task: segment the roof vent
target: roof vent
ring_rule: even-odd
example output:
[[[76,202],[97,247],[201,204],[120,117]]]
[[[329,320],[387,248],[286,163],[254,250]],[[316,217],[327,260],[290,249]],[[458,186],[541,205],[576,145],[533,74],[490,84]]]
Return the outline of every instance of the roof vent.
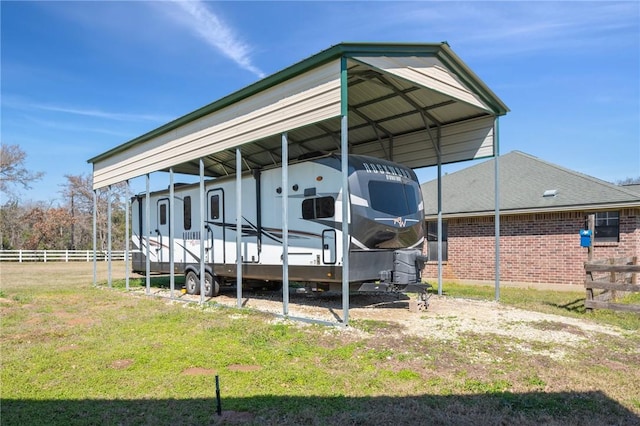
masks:
[[[557,189],[551,189],[553,190],[548,190],[544,191],[543,196],[544,197],[554,197],[557,195],[558,191]]]

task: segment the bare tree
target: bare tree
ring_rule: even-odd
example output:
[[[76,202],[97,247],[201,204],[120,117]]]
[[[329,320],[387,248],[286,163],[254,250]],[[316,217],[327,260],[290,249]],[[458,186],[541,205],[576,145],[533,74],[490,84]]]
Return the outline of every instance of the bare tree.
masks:
[[[29,189],[31,182],[38,180],[43,176],[43,172],[37,172],[29,171],[25,166],[26,153],[21,149],[19,145],[9,145],[2,143],[0,146],[0,191],[10,196],[16,195],[12,191],[12,186],[16,185],[21,186],[25,189]]]
[[[26,153],[17,145],[8,145],[0,142],[0,195],[5,194],[1,197],[4,204],[0,209],[0,249],[16,247],[16,244],[22,244],[23,236],[23,225],[17,219],[21,210],[16,200],[15,186],[21,186],[25,189],[29,189],[31,182],[38,180],[43,176],[43,172],[33,172],[26,169],[25,165]]]
[[[31,249],[36,250],[40,249],[49,250],[57,250],[66,249],[68,245],[71,218],[68,211],[64,208],[50,208],[46,209],[40,208],[34,208],[27,213],[24,217],[25,221],[30,224],[31,234],[24,244],[26,249]]]
[[[87,249],[92,248],[93,234],[93,205],[94,207],[92,180],[90,175],[65,175],[67,182],[61,191],[70,215],[70,248]],[[112,201],[112,249],[123,249],[125,237],[124,233],[125,226],[124,222],[126,201],[126,184],[113,185],[110,189],[101,189],[96,191],[97,208],[96,212],[97,232],[97,244],[99,249],[104,250],[108,247],[108,222],[107,217],[109,195]]]
[[[640,176],[636,177],[628,177],[625,179],[614,182],[618,185],[627,185],[640,184]]]

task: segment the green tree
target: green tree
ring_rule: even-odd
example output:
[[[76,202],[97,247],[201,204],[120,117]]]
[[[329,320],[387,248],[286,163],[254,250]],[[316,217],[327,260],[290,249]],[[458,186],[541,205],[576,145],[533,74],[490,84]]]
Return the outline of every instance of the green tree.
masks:
[[[2,239],[0,246],[0,249],[6,249],[10,250],[20,248],[22,248],[22,244],[24,240],[25,228],[25,224],[21,219],[24,213],[24,208],[20,206],[16,199],[10,199],[0,207],[0,235]]]

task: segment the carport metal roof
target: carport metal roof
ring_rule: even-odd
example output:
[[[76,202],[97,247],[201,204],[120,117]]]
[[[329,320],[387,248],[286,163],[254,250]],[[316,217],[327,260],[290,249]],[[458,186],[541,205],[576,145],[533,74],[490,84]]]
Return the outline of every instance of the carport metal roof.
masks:
[[[287,132],[290,146],[289,161],[308,152],[323,151],[340,152],[341,115],[347,112],[349,152],[389,159],[416,168],[438,164],[438,150],[441,164],[494,156],[496,152],[495,118],[509,112],[505,104],[454,54],[447,43],[421,44],[341,43],[225,97],[88,160],[93,166],[93,184],[96,189],[156,171],[168,171],[198,175],[200,158],[204,161],[206,176],[213,177],[235,174],[235,149],[240,146],[245,169],[276,166],[282,163],[281,134]],[[342,64],[346,59],[346,73]]]

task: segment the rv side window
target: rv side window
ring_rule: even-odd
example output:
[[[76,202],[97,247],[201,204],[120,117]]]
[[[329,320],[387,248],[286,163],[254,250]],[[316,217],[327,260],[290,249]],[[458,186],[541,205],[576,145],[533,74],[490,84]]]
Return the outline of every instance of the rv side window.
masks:
[[[302,204],[302,213],[303,219],[312,219],[333,217],[335,214],[335,200],[330,196],[326,197],[314,198],[304,200]]]
[[[316,198],[316,209],[315,207],[316,218],[326,218],[333,217],[335,212],[334,204],[335,205],[333,197],[327,197]]]
[[[191,228],[191,196],[185,196],[183,202],[183,209],[184,226],[184,230],[190,230]]]
[[[167,206],[166,204],[162,204],[158,207],[160,208],[159,214],[160,212],[160,225],[166,225],[167,223]]]
[[[220,208],[219,195],[215,195],[210,197],[210,219],[212,220],[216,220],[220,218]]]
[[[315,209],[314,204],[314,199],[305,199],[302,204],[302,215],[303,219],[314,219],[314,213]]]

